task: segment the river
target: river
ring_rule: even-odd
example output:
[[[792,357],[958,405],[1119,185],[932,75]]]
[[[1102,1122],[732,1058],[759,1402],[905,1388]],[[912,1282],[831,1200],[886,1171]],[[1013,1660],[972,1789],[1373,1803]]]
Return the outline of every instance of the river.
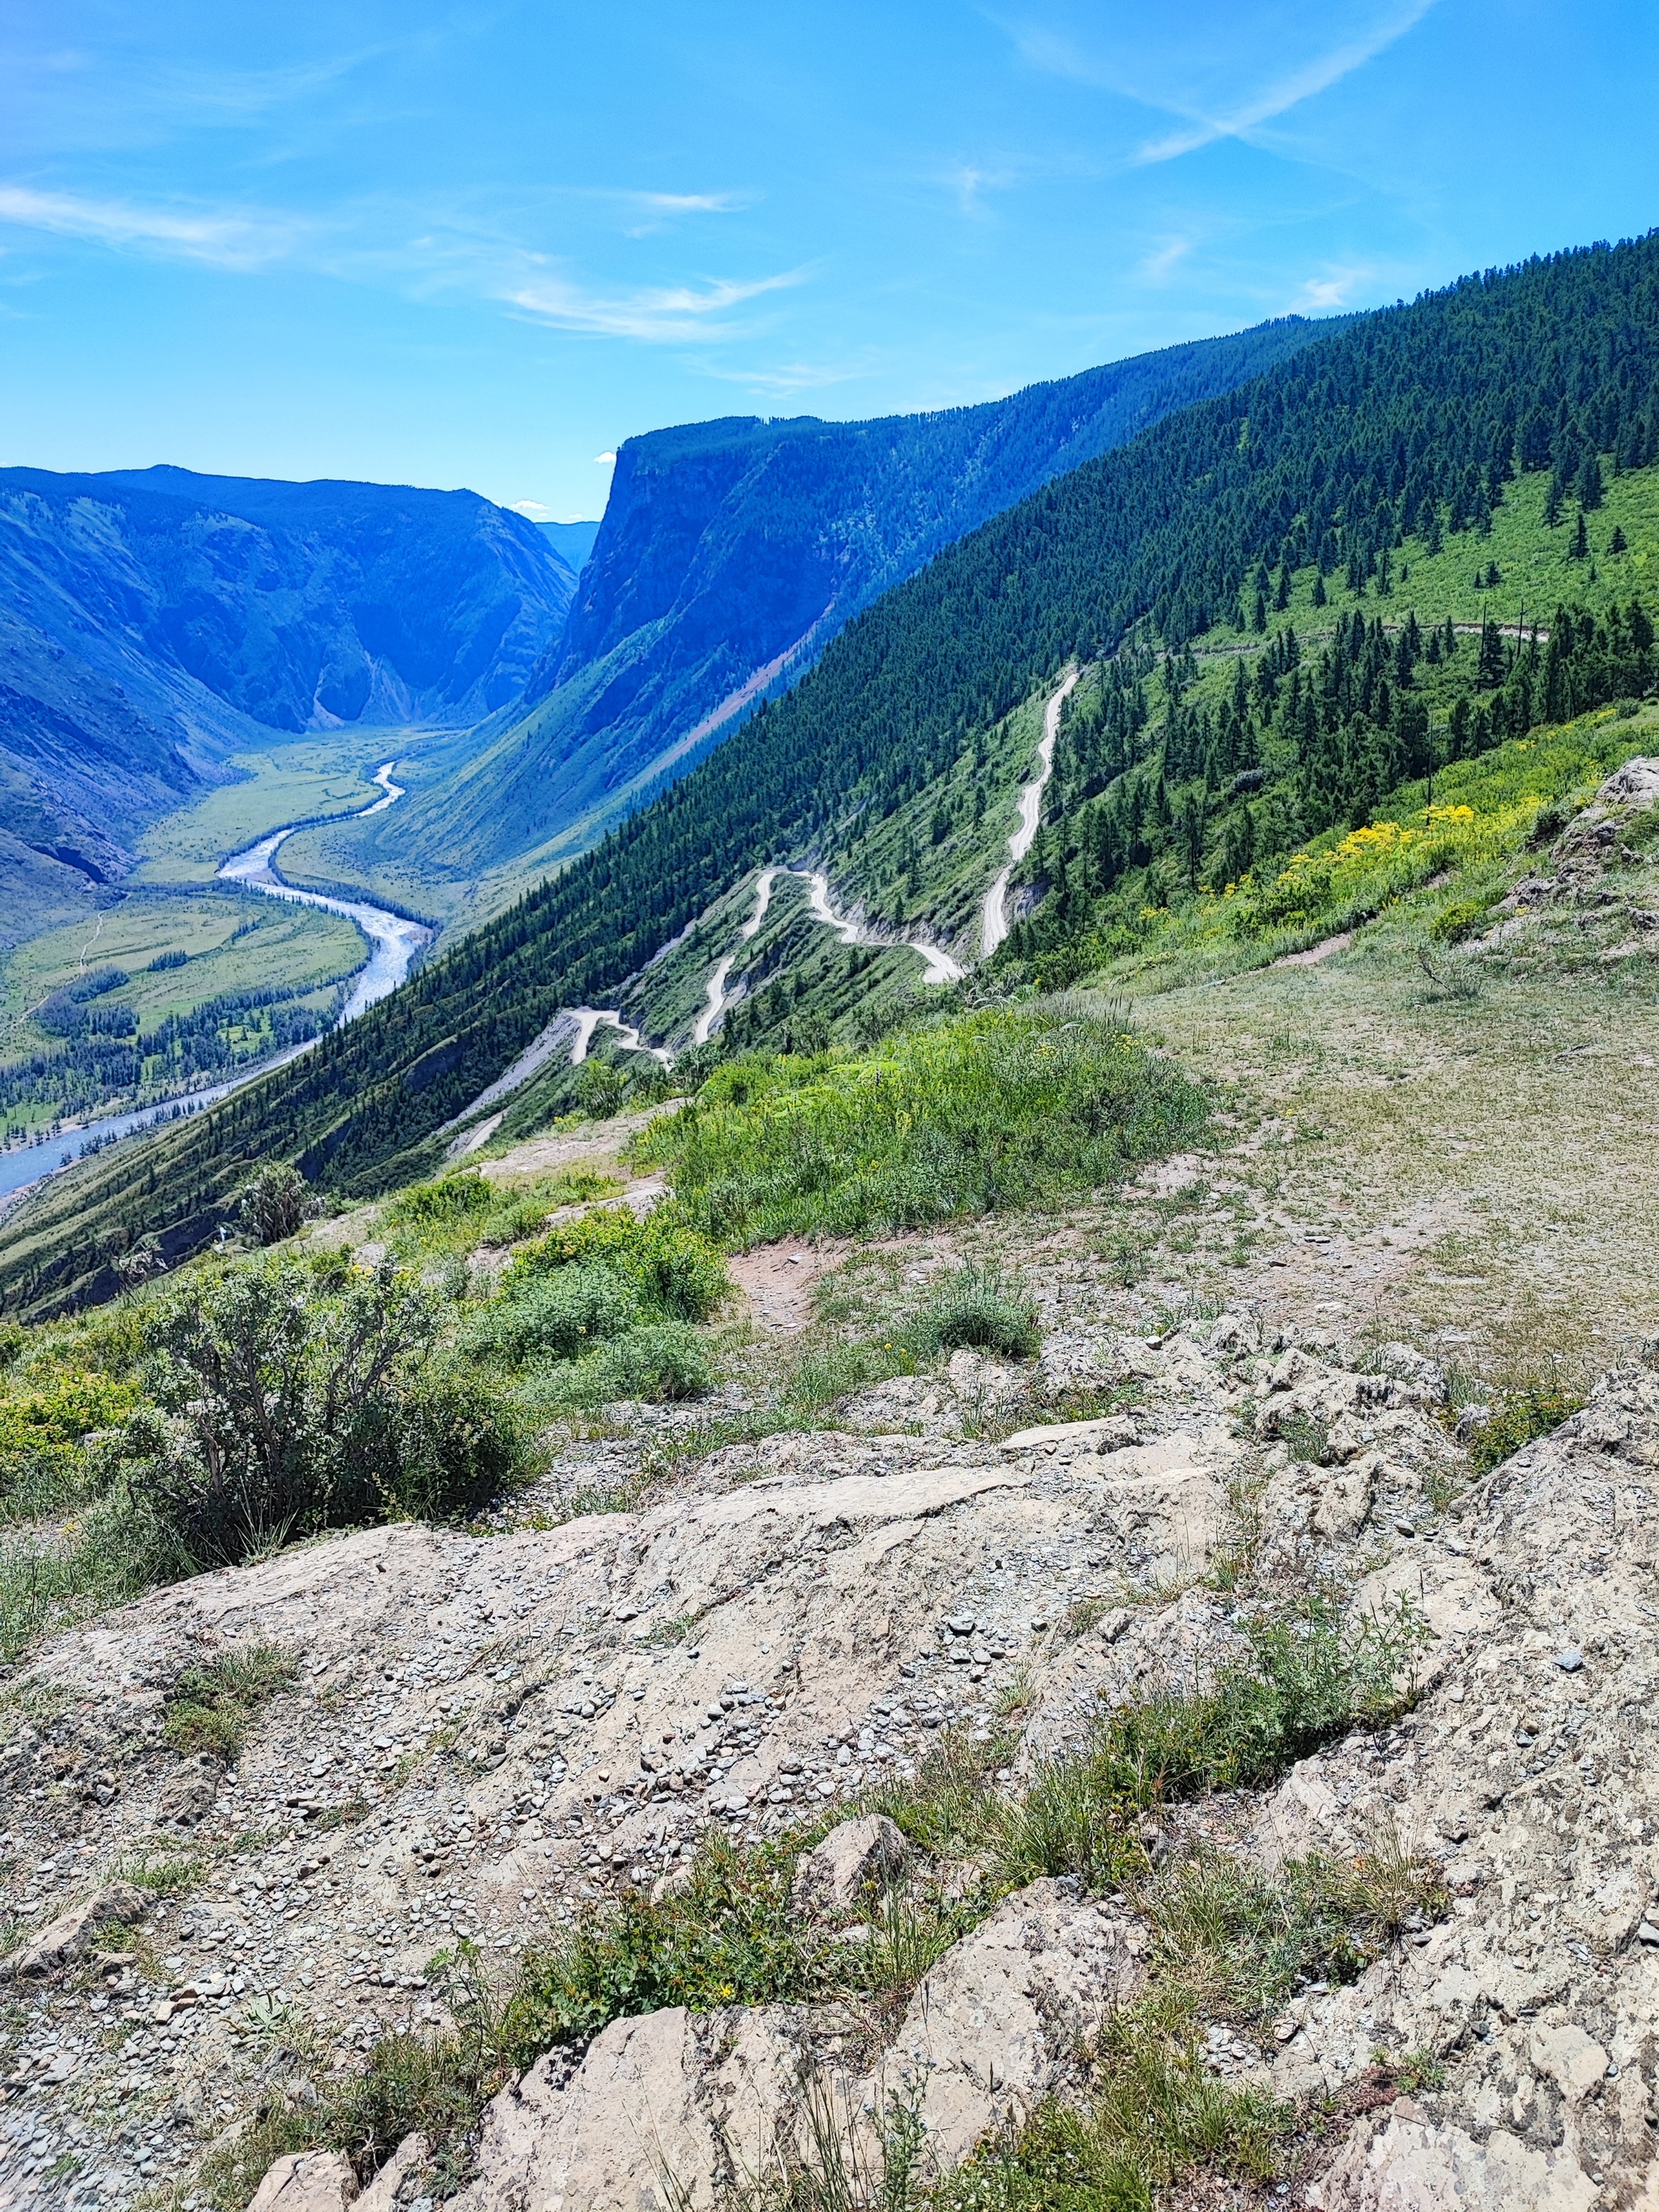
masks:
[[[339,899],[291,886],[276,871],[273,856],[284,841],[307,823],[295,823],[271,833],[252,846],[228,858],[217,871],[218,878],[276,898],[325,908],[353,920],[370,942],[370,958],[357,975],[339,1020],[350,1021],[404,981],[414,956],[433,938],[431,929],[366,902]],[[15,1194],[56,1169],[136,1131],[201,1110],[311,1048],[302,1045],[243,1069],[223,1082],[162,1103],[101,1118],[32,1144],[0,1152],[0,1200]],[[362,818],[384,811],[404,793],[391,779],[395,761],[387,761],[372,777],[384,795],[348,818]]]

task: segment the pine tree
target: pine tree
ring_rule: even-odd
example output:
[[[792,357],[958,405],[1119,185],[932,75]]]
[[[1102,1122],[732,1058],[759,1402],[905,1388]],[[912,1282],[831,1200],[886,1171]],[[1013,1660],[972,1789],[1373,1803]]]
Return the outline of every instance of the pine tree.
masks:
[[[1328,594],[1322,574],[1316,573],[1312,590],[1312,605],[1316,608],[1323,608],[1328,603]]]
[[[1604,495],[1602,477],[1597,456],[1593,452],[1586,454],[1578,472],[1575,490],[1581,510],[1584,512],[1595,511],[1601,505]]]
[[[1610,555],[1619,555],[1627,550],[1627,542],[1621,527],[1615,526],[1609,541],[1608,550]]]
[[[1582,508],[1577,517],[1573,539],[1570,550],[1571,557],[1577,560],[1587,559],[1589,550],[1587,528],[1584,514]]]

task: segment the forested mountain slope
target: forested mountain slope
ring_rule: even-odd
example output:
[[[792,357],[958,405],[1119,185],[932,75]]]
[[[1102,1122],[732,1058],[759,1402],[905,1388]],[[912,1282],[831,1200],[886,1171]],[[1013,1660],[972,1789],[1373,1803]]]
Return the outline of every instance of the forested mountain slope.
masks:
[[[448,777],[418,787],[403,811],[326,841],[330,867],[338,873],[355,848],[372,871],[422,860],[467,877],[529,854],[542,866],[580,848],[636,799],[641,787],[692,755],[758,697],[799,675],[860,611],[952,542],[1048,480],[1127,440],[1170,412],[1246,381],[1328,328],[1294,316],[1238,334],[1148,354],[974,407],[860,422],[735,418],[653,432],[623,444],[605,516],[565,631],[536,670],[525,702],[491,744],[457,754]]]
[[[167,467],[76,477],[21,467],[0,471],[0,789],[6,803],[0,879],[25,884],[54,867],[108,878],[124,873],[135,825],[191,798],[225,753],[269,734],[343,724],[471,723],[516,695],[563,622],[574,575],[536,526],[471,494],[342,483],[291,483],[203,477]]]
[[[686,777],[587,855],[298,1064],[188,1127],[76,1172],[17,1224],[0,1285],[14,1304],[59,1296],[146,1232],[180,1251],[210,1232],[224,1196],[253,1159],[282,1155],[331,1188],[375,1188],[398,1152],[465,1108],[563,1005],[600,1004],[744,872],[764,860],[854,848],[958,771],[965,751],[1071,657],[1094,662],[1131,646],[1108,689],[1154,680],[1144,639],[1178,651],[1224,623],[1235,640],[1259,647],[1285,580],[1310,606],[1332,576],[1352,598],[1380,594],[1407,539],[1485,575],[1498,515],[1534,500],[1572,535],[1614,471],[1643,469],[1659,439],[1659,238],[1479,276],[1324,337],[1237,392],[1199,404],[1051,484],[949,550],[849,626],[792,695],[763,709]],[[1540,716],[1641,678],[1641,619],[1558,622],[1538,674],[1459,648],[1469,742],[1492,741],[1522,712]],[[1316,703],[1316,783],[1386,744],[1417,743],[1418,715],[1381,717],[1376,636],[1370,614],[1327,642],[1334,716]],[[1123,736],[1129,708],[1088,703],[1079,721],[1104,746]],[[1432,744],[1446,744],[1456,699],[1425,682]],[[1200,782],[1226,700],[1207,705],[1209,736],[1190,738]],[[1075,805],[1086,805],[1081,747],[1065,769]],[[1101,757],[1102,791],[1128,771]]]

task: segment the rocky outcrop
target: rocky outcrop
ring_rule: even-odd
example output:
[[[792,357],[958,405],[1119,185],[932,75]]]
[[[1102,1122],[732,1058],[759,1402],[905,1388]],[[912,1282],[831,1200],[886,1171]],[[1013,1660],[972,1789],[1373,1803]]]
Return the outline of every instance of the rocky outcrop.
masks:
[[[20,1979],[45,1976],[64,1968],[83,1954],[94,1934],[111,1923],[135,1923],[143,1917],[151,1899],[132,1883],[118,1881],[105,1885],[56,1918],[0,1963],[0,1974]]]
[[[798,1862],[793,1886],[793,1899],[799,1909],[808,1913],[839,1917],[854,1911],[895,1882],[910,1855],[902,1834],[892,1820],[877,1814],[839,1824]]]
[[[1112,2009],[1137,1994],[1145,1978],[1145,1933],[1127,1912],[1083,1897],[1070,1881],[1042,1881],[1011,1897],[922,1978],[890,2049],[874,2070],[861,2102],[876,2110],[896,2099],[912,2106],[926,2132],[927,2156],[935,2170],[950,2170],[991,2130],[1018,2126],[1045,2096],[1077,2089],[1085,2069],[1084,2057]]]
[[[1429,1627],[1414,1711],[1306,1758],[1272,1792],[1169,1816],[1159,1849],[1209,1838],[1256,1861],[1409,1853],[1437,1868],[1447,1896],[1349,1986],[1304,1986],[1266,2028],[1218,2021],[1206,2063],[1310,2109],[1374,2081],[1379,2066],[1438,2085],[1364,2122],[1320,2185],[1334,2208],[1501,2199],[1623,2207],[1653,2161],[1659,1986],[1659,1373],[1637,1365],[1606,1377],[1582,1413],[1477,1484],[1436,1409],[1432,1365],[1398,1346],[1352,1361],[1239,1313],[1152,1343],[1102,1339],[1101,1370],[1133,1372],[1140,1396],[1129,1413],[1018,1431],[1003,1442],[823,1432],[727,1447],[650,1505],[491,1537],[401,1527],[338,1538],[176,1587],[64,1637],[13,1682],[20,1715],[0,1753],[19,1863],[12,1909],[50,1922],[159,1833],[204,1864],[195,1892],[149,1895],[149,1942],[96,1966],[50,1966],[12,2076],[43,2107],[75,2094],[115,2124],[131,2098],[210,2101],[252,2065],[262,2021],[301,2016],[344,2055],[386,2028],[446,2018],[427,1960],[465,1934],[493,1964],[623,1887],[672,1884],[711,1826],[739,1840],[848,1812],[802,1868],[802,1911],[859,1923],[898,1868],[891,1837],[856,1801],[883,1779],[914,1771],[947,1726],[984,1741],[1012,1698],[1021,1733],[1007,1787],[1085,1735],[1101,1701],[1200,1683],[1240,1650],[1238,1579],[1285,1590],[1335,1577],[1363,1610],[1411,1604]],[[707,2206],[727,2181],[811,2153],[815,2127],[864,2147],[895,2098],[919,2110],[935,2165],[1046,2094],[1078,2094],[1088,2039],[1147,1973],[1147,1940],[1133,1908],[1044,1881],[1007,1900],[935,1964],[877,2039],[830,2007],[665,2011],[612,2023],[586,2050],[545,2057],[491,2106],[469,2203],[483,2210],[638,2204],[670,2174]],[[219,1650],[280,1644],[301,1661],[186,1836],[156,1826],[184,1768],[159,1736],[167,1685]]]

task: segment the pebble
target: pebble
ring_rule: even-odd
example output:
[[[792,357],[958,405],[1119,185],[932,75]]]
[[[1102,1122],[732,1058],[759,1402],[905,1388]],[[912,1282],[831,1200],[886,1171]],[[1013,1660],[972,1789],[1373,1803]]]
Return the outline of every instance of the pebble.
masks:
[[[1582,1652],[1575,1647],[1566,1647],[1556,1653],[1555,1664],[1564,1672],[1571,1674],[1582,1670],[1584,1663]]]

